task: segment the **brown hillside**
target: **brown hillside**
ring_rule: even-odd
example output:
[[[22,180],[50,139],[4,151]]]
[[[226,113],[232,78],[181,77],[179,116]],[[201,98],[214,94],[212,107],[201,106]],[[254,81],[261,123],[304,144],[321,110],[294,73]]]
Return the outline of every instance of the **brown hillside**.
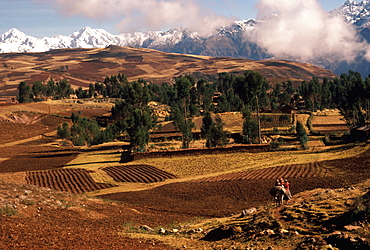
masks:
[[[311,79],[314,75],[320,78],[327,77],[332,78],[336,76],[330,71],[308,64],[273,60],[257,61],[244,59],[226,58],[217,58],[201,56],[166,53],[149,49],[126,47],[111,46],[101,49],[71,49],[57,50],[41,53],[14,53],[0,54],[0,100],[9,100],[17,95],[17,86],[21,80],[31,83],[37,81],[45,81],[51,78],[59,80],[63,78],[67,79],[75,89],[80,86],[87,87],[91,82],[102,81],[107,76],[114,75],[120,73],[124,74],[131,80],[142,78],[156,82],[170,81],[174,77],[184,74],[192,73],[215,74],[222,72],[242,72],[246,70],[255,70],[261,73],[271,82],[279,82],[288,80],[299,81]]]

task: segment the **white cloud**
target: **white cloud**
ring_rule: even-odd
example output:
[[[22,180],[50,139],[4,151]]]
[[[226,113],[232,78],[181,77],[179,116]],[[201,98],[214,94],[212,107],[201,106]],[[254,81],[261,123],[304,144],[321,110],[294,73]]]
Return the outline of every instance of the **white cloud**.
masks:
[[[208,12],[204,13],[197,1],[193,0],[103,0],[38,0],[42,2],[51,2],[64,16],[83,16],[90,19],[102,21],[107,20],[117,20],[116,28],[121,32],[131,32],[141,30],[161,30],[164,28],[171,28],[181,26],[186,27],[192,30],[197,31],[203,34],[209,33],[222,24],[226,25],[232,21],[227,17]]]
[[[304,61],[311,60],[315,58],[326,58],[350,61],[354,60],[356,56],[365,50],[365,44],[358,40],[356,30],[339,17],[331,16],[326,12],[316,0],[260,0],[257,6],[259,18],[265,17],[261,23],[255,29],[253,35],[253,40],[260,46],[266,49],[270,53],[279,58],[288,58]]]

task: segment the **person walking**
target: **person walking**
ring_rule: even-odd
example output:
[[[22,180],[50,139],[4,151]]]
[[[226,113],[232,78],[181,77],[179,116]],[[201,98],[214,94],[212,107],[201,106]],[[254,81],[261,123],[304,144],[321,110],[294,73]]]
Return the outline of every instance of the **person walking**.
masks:
[[[284,199],[286,202],[287,205],[289,201],[290,200],[292,199],[292,197],[290,189],[290,184],[287,179],[280,178],[283,180],[282,184],[285,189],[285,192]]]

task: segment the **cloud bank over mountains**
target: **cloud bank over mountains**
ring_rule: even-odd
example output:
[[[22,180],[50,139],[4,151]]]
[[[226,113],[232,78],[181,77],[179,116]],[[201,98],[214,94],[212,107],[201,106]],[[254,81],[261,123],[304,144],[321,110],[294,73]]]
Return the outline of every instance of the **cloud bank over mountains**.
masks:
[[[257,19],[261,20],[254,30],[251,36],[245,36],[277,58],[285,58],[303,61],[309,61],[319,57],[323,57],[333,60],[344,60],[351,63],[359,54],[367,54],[366,58],[370,58],[370,53],[366,53],[367,43],[360,41],[355,28],[338,15],[331,15],[323,9],[317,0],[259,0],[257,6],[258,10]],[[116,28],[122,32],[134,32],[140,30],[160,30],[166,27],[171,28],[183,26],[192,32],[197,32],[200,37],[207,37],[221,27],[231,26],[234,20],[202,9],[199,0],[142,0],[138,1],[126,0],[78,0],[43,0],[52,3],[64,16],[83,16],[95,20],[117,19]]]
[[[330,12],[324,11],[317,0],[259,0],[257,5],[258,11],[258,19],[248,19],[240,21],[232,21],[225,17],[216,15],[210,12],[205,15],[198,1],[168,0],[119,1],[115,0],[81,0],[77,1],[67,0],[38,0],[52,2],[64,15],[83,15],[90,18],[99,19],[113,18],[117,19],[117,25],[124,29],[130,27],[143,28],[149,25],[152,30],[157,30],[164,25],[170,25],[171,29],[164,31],[129,32],[113,35],[102,29],[91,29],[86,27],[68,36],[56,36],[48,38],[38,39],[27,35],[15,29],[9,30],[0,37],[0,52],[38,52],[66,48],[87,48],[104,47],[110,45],[129,46],[149,48],[166,52],[203,55],[218,57],[235,57],[259,60],[263,59],[272,58],[311,63],[323,67],[332,69],[335,73],[342,73],[349,69],[359,71],[366,76],[370,71],[370,1],[357,2],[352,0],[345,2],[343,6]]]
[[[324,10],[316,0],[294,0],[288,1],[264,0],[260,0],[258,6],[259,11],[258,16],[263,17],[260,23],[255,27],[252,38],[255,43],[264,48],[271,54],[279,58],[285,58],[294,59],[300,61],[309,61],[321,57],[333,60],[342,60],[352,62],[357,56],[367,52],[368,43],[360,41],[354,26],[346,22],[342,16],[332,15]]]

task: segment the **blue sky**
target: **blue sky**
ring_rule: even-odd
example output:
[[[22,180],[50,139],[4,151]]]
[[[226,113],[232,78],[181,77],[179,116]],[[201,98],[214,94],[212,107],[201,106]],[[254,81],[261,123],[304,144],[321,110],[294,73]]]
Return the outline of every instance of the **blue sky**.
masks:
[[[102,28],[113,34],[118,34],[126,30],[117,28],[117,19],[118,15],[125,15],[125,13],[115,13],[114,18],[108,18],[101,20],[95,20],[93,17],[77,13],[72,15],[68,11],[68,0],[0,0],[0,35],[12,28],[16,28],[29,35],[41,38],[45,36],[62,35],[69,35],[78,30],[86,26],[93,28]],[[255,7],[258,1],[256,0],[218,0],[214,1],[208,0],[194,0],[194,3],[203,10],[210,10],[216,14],[239,20],[256,17],[257,10]],[[346,0],[319,0],[324,10],[331,10],[337,8],[343,4]],[[64,3],[64,9],[55,5],[58,1]],[[88,3],[89,0],[74,0],[74,3],[83,2]],[[166,0],[170,2],[173,1],[187,1],[185,0]],[[160,29],[165,30],[170,27],[163,27]],[[141,27],[138,31],[141,31],[146,28]],[[157,0],[145,0],[148,2]],[[131,0],[120,0],[130,2]],[[151,27],[147,30],[153,30]],[[92,9],[88,11],[94,12]]]

